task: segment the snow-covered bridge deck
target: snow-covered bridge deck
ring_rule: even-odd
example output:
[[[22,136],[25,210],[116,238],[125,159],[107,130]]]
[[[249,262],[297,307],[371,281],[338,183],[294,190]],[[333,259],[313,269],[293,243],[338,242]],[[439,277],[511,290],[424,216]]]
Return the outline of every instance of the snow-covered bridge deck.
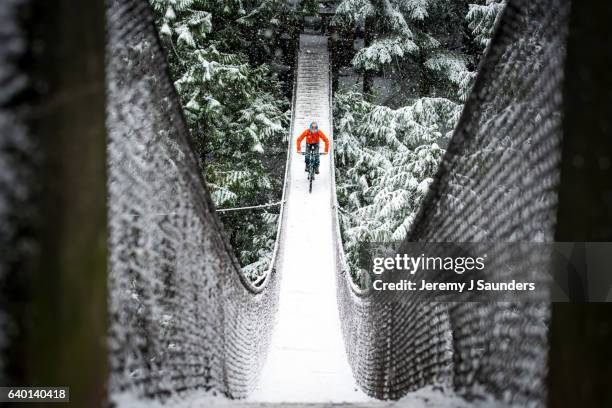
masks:
[[[296,154],[296,139],[312,120],[317,121],[321,130],[331,138],[330,112],[329,57],[327,46],[327,37],[304,34],[300,38],[296,96],[293,117],[287,191],[285,233],[281,240],[279,267],[281,282],[278,316],[267,361],[258,387],[250,399],[254,401],[279,402],[332,402],[365,401],[369,399],[357,388],[346,357],[338,313],[335,286],[331,206],[331,164],[329,156],[321,156],[320,175],[314,180],[312,193],[309,195],[303,156]]]

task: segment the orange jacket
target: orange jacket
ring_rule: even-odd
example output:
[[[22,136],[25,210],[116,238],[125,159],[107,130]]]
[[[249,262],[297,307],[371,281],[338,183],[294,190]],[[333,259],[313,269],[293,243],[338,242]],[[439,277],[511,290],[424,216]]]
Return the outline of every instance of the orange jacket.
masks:
[[[325,134],[319,129],[314,135],[310,130],[311,129],[307,129],[297,138],[297,151],[300,152],[301,150],[301,143],[304,138],[306,138],[306,143],[308,144],[319,143],[320,139],[324,140],[325,146],[325,153],[328,153],[329,147],[329,141]]]

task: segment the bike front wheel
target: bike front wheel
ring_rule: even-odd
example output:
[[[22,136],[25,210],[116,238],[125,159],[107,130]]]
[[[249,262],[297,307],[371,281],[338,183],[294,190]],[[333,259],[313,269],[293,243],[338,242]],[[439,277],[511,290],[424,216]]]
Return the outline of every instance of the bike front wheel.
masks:
[[[314,168],[312,165],[309,170],[309,193],[313,192],[312,191],[312,185],[314,178]]]

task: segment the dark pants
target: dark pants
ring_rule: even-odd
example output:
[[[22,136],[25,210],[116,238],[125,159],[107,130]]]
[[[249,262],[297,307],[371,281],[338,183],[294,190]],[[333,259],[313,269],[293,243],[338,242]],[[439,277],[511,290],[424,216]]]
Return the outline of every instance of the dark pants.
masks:
[[[315,153],[312,155],[314,167],[318,169],[320,162],[320,156],[318,155],[319,151],[319,143],[314,143],[312,144],[306,144],[306,148],[305,163],[307,167],[310,163],[310,158],[312,156],[308,153]]]

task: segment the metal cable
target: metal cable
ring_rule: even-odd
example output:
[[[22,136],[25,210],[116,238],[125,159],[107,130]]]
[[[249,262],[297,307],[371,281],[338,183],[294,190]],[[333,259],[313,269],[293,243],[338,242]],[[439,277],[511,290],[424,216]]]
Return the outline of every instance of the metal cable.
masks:
[[[242,210],[250,209],[265,208],[271,207],[278,206],[284,203],[284,201],[278,201],[280,202],[266,204],[251,206],[240,207],[230,208],[217,209],[216,212],[228,212]]]

